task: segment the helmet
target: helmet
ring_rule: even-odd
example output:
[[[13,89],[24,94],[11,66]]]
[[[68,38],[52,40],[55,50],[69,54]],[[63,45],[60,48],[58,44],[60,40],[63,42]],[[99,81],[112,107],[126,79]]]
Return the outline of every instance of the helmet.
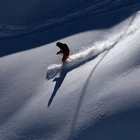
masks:
[[[56,44],[57,46],[61,46],[62,43],[61,42],[57,42]]]

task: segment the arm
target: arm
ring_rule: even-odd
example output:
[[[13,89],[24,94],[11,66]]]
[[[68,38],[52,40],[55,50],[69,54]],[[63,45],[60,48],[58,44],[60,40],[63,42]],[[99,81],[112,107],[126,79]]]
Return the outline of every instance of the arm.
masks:
[[[61,49],[60,51],[55,54],[58,54],[63,53],[63,51]]]

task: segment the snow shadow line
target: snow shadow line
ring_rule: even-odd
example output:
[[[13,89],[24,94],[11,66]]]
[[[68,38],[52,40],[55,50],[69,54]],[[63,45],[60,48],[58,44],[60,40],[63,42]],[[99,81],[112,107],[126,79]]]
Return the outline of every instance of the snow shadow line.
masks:
[[[78,119],[80,113],[81,107],[84,99],[84,95],[85,97],[87,87],[93,74],[101,62],[106,56],[110,51],[110,50],[116,46],[116,43],[117,45],[122,38],[123,40],[123,38],[129,29],[130,26],[134,20],[136,16],[136,14],[134,14],[134,16],[132,18],[131,22],[130,22],[128,27],[124,32],[118,39],[119,40],[115,40],[117,41],[115,42],[107,49],[103,51],[103,52],[106,51],[101,59],[99,60],[90,73],[88,77],[82,90],[83,91],[81,95],[80,96],[78,104],[76,108],[76,109],[73,120],[70,132],[68,139],[68,140],[72,140],[74,136],[76,128],[76,123]],[[102,53],[102,52],[100,53],[98,55]]]
[[[86,81],[85,85],[83,89],[83,93],[80,97],[78,105],[76,109],[76,111],[72,125],[72,128],[70,134],[70,139],[71,139],[73,132],[74,134],[76,122],[79,115],[80,110],[82,103],[84,95],[85,95],[86,89],[91,78],[91,76],[94,72],[100,63],[113,47],[115,47],[118,42],[122,39],[129,29],[130,26],[134,20],[136,16],[136,14],[134,14],[131,21],[126,29],[120,37],[111,45],[110,46],[103,49],[98,52],[98,47],[97,49],[93,49],[88,51],[84,54],[84,53],[79,54],[78,57],[74,56],[72,57],[75,59],[69,59],[71,60],[67,63],[63,64],[61,68],[60,69],[60,73],[59,77],[56,78],[52,81],[55,82],[56,82],[53,92],[50,98],[48,103],[48,107],[50,106],[53,100],[57,93],[57,92],[61,86],[65,78],[68,73],[69,72],[86,63],[94,59],[99,55],[105,51],[107,51],[106,52],[103,57],[99,60],[89,75],[89,76]]]
[[[48,106],[49,108],[53,100],[57,93],[57,92],[61,86],[67,74],[71,71],[84,64],[96,58],[99,54],[98,54],[94,56],[84,60],[80,61],[76,64],[77,63],[73,63],[74,61],[61,65],[63,66],[59,69],[61,69],[60,72],[59,77],[55,77],[53,80],[53,82],[56,82],[54,89],[48,103]]]
[[[113,47],[115,47],[118,42],[122,39],[127,31],[128,31],[129,27],[132,23],[136,16],[136,14],[135,14],[132,19],[128,27],[120,37],[111,45],[110,46],[100,50],[99,51],[97,47],[97,49],[91,48],[91,50],[88,50],[82,53],[82,52],[77,55],[79,56],[74,56],[74,55],[71,57],[69,62],[62,65],[62,67],[60,67],[60,72],[59,77],[56,78],[52,81],[55,82],[56,82],[53,92],[50,98],[48,103],[48,107],[50,106],[53,100],[57,93],[57,92],[61,86],[65,78],[68,73],[69,72],[86,63],[96,58],[97,56],[106,51],[106,52],[102,58],[98,61],[96,65],[93,69],[87,80],[83,90],[84,92],[83,92],[84,94],[80,96],[79,103],[77,107],[76,112],[74,119],[74,122],[72,128],[73,129],[75,128],[76,120],[77,120],[80,109],[81,104],[82,106],[82,101],[85,93],[86,88],[90,80],[91,76],[94,72],[100,63]],[[73,133],[72,131],[71,133]],[[71,59],[72,58],[74,59]]]
[[[54,78],[53,81],[54,82],[56,82],[54,89],[48,103],[48,108],[50,106],[57,92],[61,86],[68,72],[66,71],[62,72],[64,71],[61,71],[59,77]]]
[[[103,56],[97,63],[90,73],[86,81],[82,91],[83,91],[82,94],[83,95],[80,95],[79,101],[77,106],[76,109],[74,117],[72,124],[71,131],[70,132],[69,139],[67,140],[72,140],[73,137],[75,133],[76,123],[79,116],[80,110],[81,107],[84,99],[84,96],[86,92],[86,90],[91,78],[92,73],[93,74],[100,63],[105,57],[109,52],[109,50],[107,50],[104,54]]]

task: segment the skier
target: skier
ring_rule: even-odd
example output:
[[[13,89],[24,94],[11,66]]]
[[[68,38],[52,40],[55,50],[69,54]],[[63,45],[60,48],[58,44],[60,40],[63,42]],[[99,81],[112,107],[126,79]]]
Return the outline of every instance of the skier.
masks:
[[[59,54],[62,53],[63,54],[62,61],[64,63],[65,63],[69,56],[70,52],[69,48],[68,48],[67,44],[64,44],[60,42],[57,42],[56,45],[57,46],[60,48],[60,51],[55,54]]]

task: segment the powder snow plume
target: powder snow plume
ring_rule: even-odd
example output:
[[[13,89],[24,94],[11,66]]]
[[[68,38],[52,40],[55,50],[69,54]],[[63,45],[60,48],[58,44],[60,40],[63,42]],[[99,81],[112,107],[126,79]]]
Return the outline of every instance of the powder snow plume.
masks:
[[[131,21],[130,22],[128,26],[127,26],[125,30],[115,34],[114,36],[109,37],[105,40],[99,42],[95,42],[92,46],[87,49],[75,54],[71,55],[65,64],[65,65],[62,66],[61,64],[54,64],[50,65],[47,69],[47,79],[50,79],[56,76],[60,71],[63,66],[63,71],[69,71],[74,69],[92,60],[98,56],[100,54],[106,51],[108,52],[111,49],[117,44],[126,38],[130,35],[131,35],[135,32],[140,28],[140,24],[138,18],[139,20],[139,15],[134,14]]]

